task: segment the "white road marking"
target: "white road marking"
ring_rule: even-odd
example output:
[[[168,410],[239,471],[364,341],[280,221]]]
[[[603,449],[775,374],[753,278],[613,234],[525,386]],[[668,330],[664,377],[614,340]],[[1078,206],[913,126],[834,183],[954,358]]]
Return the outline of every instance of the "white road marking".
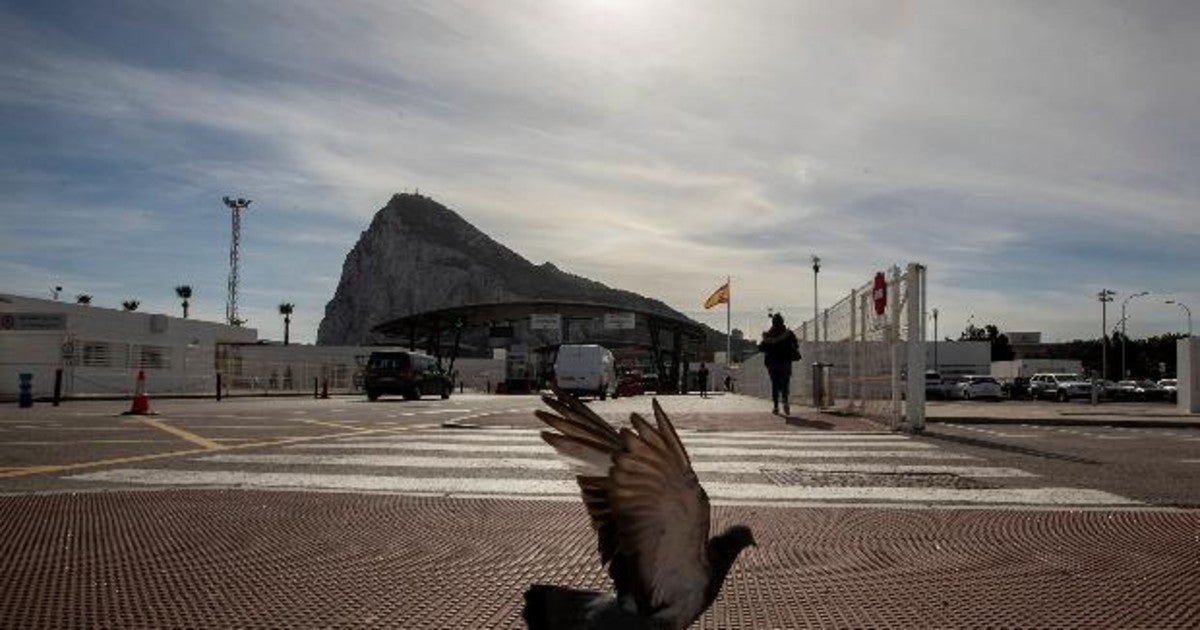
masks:
[[[791,440],[787,441],[767,440],[728,440],[711,437],[699,437],[688,436],[681,438],[688,449],[718,446],[748,447],[753,446],[802,447],[872,448],[876,447],[914,449],[938,449],[935,445],[909,440],[897,442],[893,441],[807,440]],[[426,432],[410,434],[412,439],[438,440],[444,442],[470,444],[544,444],[539,434],[517,435],[491,435],[460,431],[456,434],[446,434],[432,435]],[[368,436],[357,436],[340,439],[338,444],[377,443],[378,437]]]
[[[740,456],[765,456],[789,458],[910,458],[937,459],[978,459],[968,455],[948,452],[922,444],[905,445],[906,450],[828,450],[774,449],[722,447],[689,447],[688,452],[692,455],[729,457]],[[440,442],[400,441],[381,441],[377,442],[349,443],[345,442],[302,445],[297,445],[289,448],[306,450],[317,449],[354,450],[358,449],[451,452],[522,453],[545,454],[553,451],[547,444],[528,444],[460,444]]]
[[[195,459],[202,462],[300,466],[323,465],[441,469],[493,469],[568,470],[569,466],[556,458],[464,458],[397,455],[347,455],[249,454],[219,454]],[[866,464],[843,463],[833,464],[784,464],[768,462],[734,461],[693,461],[693,468],[699,473],[752,473],[793,471],[892,474],[946,474],[978,478],[1036,477],[1031,473],[1012,468],[932,465]]]
[[[157,469],[118,469],[71,476],[71,480],[157,485],[354,490],[459,496],[463,495],[520,496],[536,495],[540,498],[578,501],[578,488],[575,481],[489,478],[415,478],[365,475],[342,475],[274,472],[266,473],[227,471],[190,471]],[[1088,505],[1140,505],[1135,501],[1102,491],[1071,488],[1010,488],[979,490],[934,488],[828,487],[785,486],[753,483],[711,483],[705,485],[709,496],[717,500],[754,501],[766,506],[781,501],[849,501],[861,503],[897,503],[984,504],[1081,506]]]

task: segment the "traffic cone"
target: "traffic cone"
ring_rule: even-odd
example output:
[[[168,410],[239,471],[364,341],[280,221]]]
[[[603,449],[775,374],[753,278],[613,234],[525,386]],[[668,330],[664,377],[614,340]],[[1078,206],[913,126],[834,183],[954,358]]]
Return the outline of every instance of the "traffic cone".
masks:
[[[136,389],[130,410],[123,415],[154,415],[150,410],[149,399],[146,389],[146,384],[144,370],[139,370],[136,383]]]

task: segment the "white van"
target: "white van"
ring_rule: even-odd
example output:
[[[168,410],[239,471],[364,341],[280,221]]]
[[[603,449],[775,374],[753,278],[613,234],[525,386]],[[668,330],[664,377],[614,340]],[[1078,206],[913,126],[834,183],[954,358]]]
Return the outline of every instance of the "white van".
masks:
[[[554,367],[555,382],[560,389],[577,396],[595,396],[604,401],[609,395],[616,397],[617,378],[615,372],[615,361],[612,353],[605,347],[594,344],[565,344],[559,347]]]

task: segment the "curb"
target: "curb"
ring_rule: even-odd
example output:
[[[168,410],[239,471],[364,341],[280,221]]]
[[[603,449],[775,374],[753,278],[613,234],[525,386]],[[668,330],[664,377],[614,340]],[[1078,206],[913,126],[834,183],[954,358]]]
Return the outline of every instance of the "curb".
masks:
[[[1126,428],[1185,428],[1200,429],[1200,420],[1149,420],[1115,419],[1059,418],[1001,418],[940,416],[935,418],[925,417],[926,424],[947,423],[975,424],[1018,425],[1069,426],[1092,426]]]

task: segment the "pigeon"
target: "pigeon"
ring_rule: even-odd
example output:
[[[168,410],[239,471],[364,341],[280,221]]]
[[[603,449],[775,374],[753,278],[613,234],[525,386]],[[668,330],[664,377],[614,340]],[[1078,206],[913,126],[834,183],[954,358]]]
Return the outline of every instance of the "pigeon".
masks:
[[[525,593],[524,618],[530,630],[623,628],[683,629],[693,623],[714,601],[741,550],[756,544],[750,527],[738,524],[709,539],[710,504],[672,423],[656,399],[652,401],[655,426],[636,413],[630,415],[632,428],[614,428],[574,397],[552,386],[554,397],[543,396],[543,402],[557,414],[538,409],[534,414],[555,431],[542,431],[541,436],[573,469],[597,539],[601,566],[606,566],[616,593],[605,593],[533,583]]]

